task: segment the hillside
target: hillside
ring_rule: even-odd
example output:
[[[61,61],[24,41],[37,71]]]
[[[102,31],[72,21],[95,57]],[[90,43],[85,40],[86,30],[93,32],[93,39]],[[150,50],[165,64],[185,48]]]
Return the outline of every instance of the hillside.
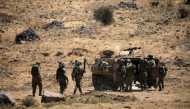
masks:
[[[66,96],[71,96],[73,91],[74,84],[71,79],[71,61],[75,59],[80,59],[83,57],[77,56],[68,56],[67,54],[76,48],[82,49],[82,54],[84,54],[88,61],[87,73],[84,75],[83,84],[84,91],[87,95],[77,96],[76,100],[71,101],[67,103],[61,103],[49,104],[50,106],[42,104],[34,108],[44,109],[42,108],[57,109],[63,108],[72,109],[78,108],[109,109],[120,108],[143,109],[145,108],[150,109],[159,108],[174,109],[183,108],[188,109],[190,106],[190,44],[190,5],[186,5],[181,2],[184,0],[162,0],[160,5],[157,7],[153,7],[149,4],[151,0],[136,0],[136,2],[138,9],[117,7],[122,0],[1,0],[0,3],[0,90],[4,90],[12,94],[20,106],[22,100],[27,96],[31,94],[31,77],[30,73],[31,65],[36,62],[40,62],[44,88],[48,90],[58,92],[58,85],[55,79],[55,72],[58,66],[58,61],[62,61],[66,63],[67,71],[70,80],[69,85],[65,93]],[[82,97],[85,100],[91,97],[95,96],[96,92],[91,94],[93,87],[91,81],[91,76],[90,65],[93,64],[95,59],[100,51],[109,49],[114,51],[117,55],[122,50],[131,47],[141,47],[141,50],[137,51],[137,54],[144,57],[150,54],[154,55],[167,64],[169,71],[165,82],[166,86],[165,90],[161,92],[157,91],[131,92],[132,93],[118,92],[97,92],[109,99],[105,102],[100,102],[96,101],[95,103],[87,102],[82,102]],[[111,25],[105,26],[95,20],[93,16],[94,10],[101,6],[111,6],[114,11],[114,21]],[[15,44],[14,40],[17,34],[29,28],[29,27],[35,30],[35,31],[40,37],[40,41],[28,42],[21,44]],[[63,22],[64,28],[58,26],[52,28],[44,29],[51,21],[56,21]],[[120,95],[122,99],[129,99],[126,97],[134,97],[135,100],[124,101],[111,99],[110,96],[119,97]],[[185,18],[181,18],[181,14],[178,10],[182,8],[186,10],[188,14]],[[39,97],[35,99],[39,101]]]

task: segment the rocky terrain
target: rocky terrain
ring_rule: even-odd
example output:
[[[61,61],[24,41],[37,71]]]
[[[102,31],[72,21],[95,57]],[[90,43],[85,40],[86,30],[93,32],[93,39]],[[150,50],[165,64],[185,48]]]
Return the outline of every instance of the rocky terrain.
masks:
[[[76,109],[80,108],[87,109],[113,109],[117,108],[126,109],[190,109],[190,21],[190,5],[185,5],[182,0],[161,0],[161,3],[157,6],[151,6],[150,1],[152,0],[136,0],[137,8],[120,7],[118,4],[123,0],[1,0],[0,3],[0,89],[9,92],[16,100],[18,106],[12,108],[27,108],[22,105],[22,101],[26,96],[31,95],[31,77],[30,73],[31,65],[36,62],[40,62],[43,81],[44,90],[48,90],[58,92],[58,85],[55,79],[55,72],[58,66],[58,61],[62,61],[66,63],[67,73],[70,80],[69,85],[65,93],[66,101],[57,103],[43,104],[39,104],[29,108],[42,109]],[[113,91],[98,92],[94,91],[91,80],[91,74],[90,67],[100,51],[109,49],[114,51],[117,55],[122,50],[131,47],[137,47],[135,46],[143,48],[135,53],[143,57],[152,54],[157,57],[162,61],[166,63],[169,70],[165,82],[166,86],[164,90],[160,92],[154,89],[141,92],[136,91],[128,93],[126,92],[111,92]],[[82,59],[81,56],[71,55],[67,55],[76,50],[77,50],[88,59],[87,71],[84,76],[83,82],[84,94],[72,96],[74,84],[70,77],[71,73],[71,61],[75,59]],[[114,12],[114,21],[111,25],[105,26],[95,20],[93,16],[94,10],[101,6],[109,6],[113,8]],[[22,44],[15,44],[15,39],[16,35],[29,28],[32,28],[40,38],[38,41],[26,42]],[[185,18],[183,15],[184,12],[180,9],[185,9]],[[40,98],[36,97],[37,102],[40,102]]]

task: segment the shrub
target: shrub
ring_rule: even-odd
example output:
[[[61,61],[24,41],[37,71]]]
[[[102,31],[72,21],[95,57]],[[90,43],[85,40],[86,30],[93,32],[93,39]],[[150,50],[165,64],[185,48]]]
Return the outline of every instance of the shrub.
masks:
[[[186,0],[185,4],[189,4],[190,6],[190,0]]]
[[[112,23],[113,21],[113,10],[111,8],[103,6],[104,7],[101,7],[96,10],[95,10],[94,14],[94,18],[98,21],[102,22],[104,25],[108,25]]]
[[[187,17],[189,13],[187,9],[183,8],[179,8],[178,11],[178,17],[181,18],[186,18]]]
[[[23,101],[23,105],[27,107],[29,107],[33,106],[37,104],[37,101],[31,96],[27,96]]]

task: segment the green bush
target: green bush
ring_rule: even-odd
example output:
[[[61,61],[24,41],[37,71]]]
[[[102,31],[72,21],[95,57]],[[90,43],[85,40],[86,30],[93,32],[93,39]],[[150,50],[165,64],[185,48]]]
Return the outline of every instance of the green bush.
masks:
[[[102,7],[101,7],[94,11],[94,18],[98,21],[99,21],[105,25],[108,25],[112,23],[113,21],[113,11],[110,7],[106,7],[104,6]]]

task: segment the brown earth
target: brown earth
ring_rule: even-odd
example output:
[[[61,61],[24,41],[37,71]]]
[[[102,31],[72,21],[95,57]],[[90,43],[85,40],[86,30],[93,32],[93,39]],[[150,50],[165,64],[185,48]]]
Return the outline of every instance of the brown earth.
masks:
[[[31,108],[37,108],[42,109],[46,108],[51,109],[62,109],[60,108],[71,109],[79,108],[88,109],[113,109],[117,108],[130,109],[184,109],[190,109],[190,52],[190,15],[185,18],[179,18],[178,8],[188,8],[190,7],[181,4],[183,0],[163,0],[160,7],[151,7],[149,4],[150,0],[137,0],[138,9],[121,9],[123,8],[114,9],[114,23],[108,26],[104,26],[97,22],[93,18],[93,10],[103,5],[110,5],[115,6],[122,0],[37,0],[1,0],[0,3],[0,73],[0,90],[4,90],[12,94],[18,104],[18,108],[22,108],[21,101],[27,96],[31,94],[31,77],[30,72],[31,64],[37,61],[41,63],[41,67],[44,89],[47,90],[58,92],[58,85],[55,80],[55,72],[58,66],[57,61],[62,61],[66,63],[68,76],[70,80],[69,85],[65,93],[67,99],[66,102],[43,104]],[[109,91],[105,92],[99,92],[93,91],[93,87],[91,81],[90,65],[92,64],[94,59],[101,50],[109,49],[113,50],[117,53],[123,49],[136,46],[143,48],[136,53],[142,56],[147,56],[148,54],[152,54],[158,57],[167,64],[169,71],[165,81],[166,86],[165,90],[160,92],[156,90],[152,90],[140,92],[132,92],[128,93],[124,92],[113,92]],[[68,53],[72,51],[73,48],[81,48],[85,49],[84,55],[88,58],[88,65],[87,72],[84,76],[83,82],[83,86],[85,94],[80,96],[78,95],[72,97],[73,88],[74,86],[70,76],[71,70],[71,61],[75,59],[81,59],[81,57],[75,56],[67,56]],[[33,28],[41,38],[41,41],[29,42],[19,45],[13,44],[16,35],[29,27]],[[43,29],[47,24],[54,20],[63,21],[65,28],[54,28],[46,30]],[[81,25],[87,28],[90,28],[89,31],[80,32]],[[40,101],[40,97],[36,97],[37,100]]]

